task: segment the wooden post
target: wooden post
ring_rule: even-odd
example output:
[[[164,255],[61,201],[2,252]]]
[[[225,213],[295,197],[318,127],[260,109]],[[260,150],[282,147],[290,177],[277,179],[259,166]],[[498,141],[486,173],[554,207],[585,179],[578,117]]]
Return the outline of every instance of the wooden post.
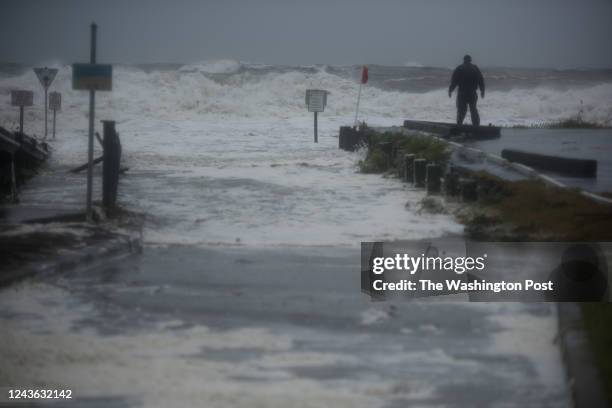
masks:
[[[414,165],[415,155],[413,154],[406,154],[404,160],[404,168],[405,166],[404,175],[404,181],[406,182],[413,183],[414,181]]]
[[[459,195],[460,191],[459,181],[459,177],[457,173],[451,169],[444,177],[444,192],[447,197],[453,197]]]
[[[386,162],[385,166],[385,170],[387,170],[391,167],[393,159],[392,160],[393,146],[392,142],[383,142],[378,145],[385,156]]]
[[[398,177],[402,180],[404,179],[405,167],[404,160],[405,162],[405,152],[402,150],[398,150],[396,156],[396,160],[398,173]]]
[[[472,202],[478,200],[478,194],[477,189],[478,185],[476,181],[469,179],[460,179],[459,184],[460,184],[461,194],[462,201],[467,202]]]
[[[421,188],[425,186],[427,159],[414,159],[414,183],[415,187],[421,187]]]
[[[426,167],[426,178],[427,194],[433,194],[440,193],[441,189],[441,169],[439,165],[435,164],[428,164]]]
[[[341,126],[339,132],[339,141],[338,145],[339,149],[345,150],[349,150],[347,148],[347,139],[349,135],[349,131],[350,127],[345,126]]]
[[[116,133],[114,121],[102,121],[103,125],[103,141],[104,149],[102,193],[103,197],[103,207],[108,211],[113,209],[116,204],[119,179],[121,154],[121,146],[118,134]]]
[[[354,151],[358,149],[365,140],[363,133],[352,127],[344,126],[340,127],[339,142],[339,148],[348,151]]]

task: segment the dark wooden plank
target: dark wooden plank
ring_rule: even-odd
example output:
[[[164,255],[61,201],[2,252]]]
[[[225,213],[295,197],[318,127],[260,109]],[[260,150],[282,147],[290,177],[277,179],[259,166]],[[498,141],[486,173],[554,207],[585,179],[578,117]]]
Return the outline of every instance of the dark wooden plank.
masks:
[[[426,121],[406,120],[404,122],[404,127],[408,129],[423,131],[437,134],[445,138],[456,137],[462,137],[470,139],[487,139],[500,137],[502,128],[494,126],[485,126],[459,125],[451,123]]]
[[[77,173],[87,169],[88,165],[88,163],[86,163],[70,170],[71,173]],[[95,165],[103,161],[104,160],[104,156],[101,156],[93,160],[92,164]]]
[[[593,178],[597,177],[597,160],[564,157],[547,155],[511,149],[505,149],[501,151],[501,156],[509,161],[516,162],[538,169],[547,170],[569,176],[578,177]]]

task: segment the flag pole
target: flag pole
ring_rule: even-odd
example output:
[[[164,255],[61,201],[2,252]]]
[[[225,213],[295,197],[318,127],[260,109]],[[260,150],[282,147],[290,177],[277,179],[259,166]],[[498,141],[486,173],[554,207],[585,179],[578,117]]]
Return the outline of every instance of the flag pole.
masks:
[[[358,118],[360,101],[362,89],[363,84],[367,83],[368,79],[368,69],[366,65],[365,64],[362,68],[361,76],[360,85],[358,93],[358,97],[357,101],[354,125],[356,128],[358,125]]]
[[[361,93],[363,84],[360,80],[360,84],[358,93],[358,97],[356,106],[356,110],[354,122],[354,126],[357,127],[358,125],[358,116],[360,101]]]

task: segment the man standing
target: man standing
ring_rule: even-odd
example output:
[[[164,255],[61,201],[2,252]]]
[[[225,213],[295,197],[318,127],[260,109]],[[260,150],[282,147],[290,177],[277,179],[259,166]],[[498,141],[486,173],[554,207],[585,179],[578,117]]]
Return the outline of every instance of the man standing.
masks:
[[[477,108],[477,99],[478,101],[477,89],[480,89],[481,98],[484,98],[485,92],[484,80],[481,72],[477,66],[471,63],[472,60],[470,55],[464,55],[464,63],[458,66],[453,73],[449,90],[449,98],[452,97],[453,90],[458,86],[458,92],[456,101],[457,109],[457,124],[460,125],[463,123],[467,110],[468,105],[469,106],[472,124],[475,126],[480,126],[480,120]]]

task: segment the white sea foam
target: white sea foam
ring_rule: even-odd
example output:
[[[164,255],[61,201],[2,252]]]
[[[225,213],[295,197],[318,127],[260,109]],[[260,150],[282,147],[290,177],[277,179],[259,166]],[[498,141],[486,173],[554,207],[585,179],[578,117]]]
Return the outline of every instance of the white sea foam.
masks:
[[[407,61],[402,64],[402,66],[407,67],[411,67],[420,68],[425,66],[421,63],[412,61]]]
[[[0,383],[6,386],[19,387],[70,388],[76,401],[86,398],[127,398],[149,407],[191,407],[195,406],[218,407],[316,407],[321,406],[348,407],[376,407],[391,393],[418,399],[426,391],[420,386],[397,388],[393,379],[370,378],[364,388],[363,378],[349,378],[330,386],[327,382],[297,375],[292,371],[296,367],[326,370],[342,364],[359,363],[357,356],[341,352],[307,351],[294,347],[295,340],[288,334],[276,334],[263,327],[240,328],[228,330],[214,330],[205,326],[177,329],[181,322],[173,321],[161,324],[152,331],[136,331],[128,333],[102,336],[90,329],[79,327],[80,319],[96,318],[95,310],[79,302],[66,291],[50,285],[28,283],[4,292],[0,298],[2,333],[0,337]],[[232,351],[249,350],[253,356],[239,361],[225,360],[214,357]],[[426,352],[420,362],[427,362]]]
[[[237,73],[243,64],[232,60],[222,60],[188,65],[174,71],[152,71],[148,73],[130,66],[116,66],[114,72],[114,90],[110,93],[98,93],[98,117],[111,116],[115,119],[126,120],[136,116],[170,120],[193,119],[212,116],[218,119],[253,118],[272,119],[305,117],[304,92],[307,88],[316,86],[330,91],[328,108],[322,118],[336,117],[349,124],[354,110],[358,87],[353,81],[332,74],[323,69],[305,72],[300,70],[254,75],[250,72]],[[480,103],[483,121],[500,125],[527,124],[575,116],[582,108],[584,119],[608,123],[612,120],[612,83],[602,83],[591,86],[580,86],[562,89],[540,86],[531,89],[491,90]],[[454,101],[449,99],[444,89],[420,93],[388,91],[366,86],[362,95],[361,116],[365,120],[376,124],[382,118],[393,118],[396,124],[407,118],[430,120],[451,120],[454,116]],[[87,113],[87,93],[71,90],[71,66],[62,66],[52,88],[64,94],[64,115],[78,112],[81,116]],[[9,90],[13,88],[31,89],[35,91],[35,107],[26,110],[35,121],[41,119],[39,114],[42,92],[33,72],[28,71],[21,76],[1,79],[0,84],[0,102],[6,107],[10,99]],[[7,107],[2,113],[1,121],[16,120],[16,112]],[[219,82],[207,77],[211,73],[236,73]]]
[[[199,62],[200,63],[187,64],[180,68],[180,72],[199,72],[213,74],[225,74],[234,73],[238,71],[242,65],[239,61],[228,59],[224,59],[222,60],[215,60]]]
[[[124,146],[124,163],[131,168],[121,187],[121,200],[129,206],[145,210],[149,215],[144,239],[153,244],[300,245],[357,245],[361,240],[384,239],[407,239],[461,232],[461,227],[448,216],[417,214],[413,210],[423,194],[409,190],[396,180],[356,173],[356,165],[362,155],[338,150],[336,137],[340,126],[352,123],[358,87],[355,82],[332,74],[325,69],[270,70],[264,67],[255,74],[250,70],[240,70],[241,64],[230,60],[195,64],[176,70],[145,71],[131,66],[115,66],[113,92],[97,92],[97,119],[115,119]],[[609,121],[612,116],[612,84],[603,83],[592,87],[560,90],[550,88],[516,89],[505,92],[490,91],[480,105],[484,123],[522,124],[568,117],[577,114],[582,99],[583,117],[588,120]],[[383,90],[366,85],[362,93],[360,118],[372,125],[398,125],[406,118],[433,120],[453,120],[454,104],[442,89],[419,94]],[[87,93],[71,90],[71,68],[63,65],[51,89],[63,93],[63,108],[58,117],[58,138],[54,146],[51,170],[82,164],[85,158],[87,123]],[[0,80],[0,125],[15,126],[18,111],[9,107],[9,89],[16,88],[35,90],[35,106],[26,110],[26,132],[40,134],[42,117],[40,86],[33,72],[29,71],[19,76]],[[34,203],[79,201],[84,193],[75,187],[83,184],[82,176],[63,176],[62,189],[41,182],[37,191],[24,191],[22,199]],[[311,86],[331,91],[328,107],[319,117],[319,144],[312,143],[312,116],[304,107],[304,91]],[[210,73],[226,74],[220,79]]]

